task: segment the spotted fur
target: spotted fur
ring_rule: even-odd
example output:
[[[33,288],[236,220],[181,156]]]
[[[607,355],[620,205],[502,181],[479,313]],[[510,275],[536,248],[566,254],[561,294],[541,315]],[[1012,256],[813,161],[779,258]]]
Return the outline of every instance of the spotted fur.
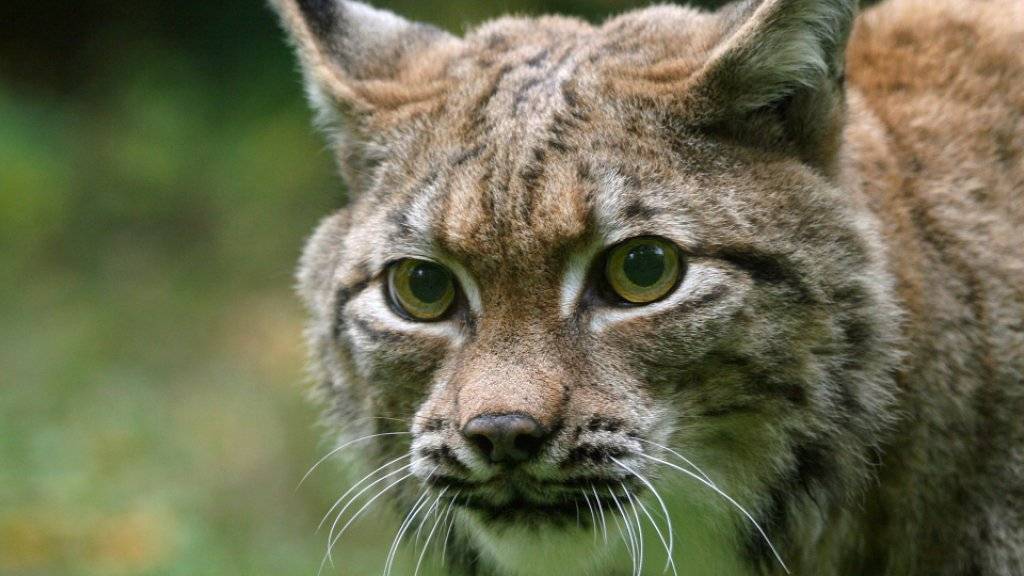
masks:
[[[785,569],[752,523],[699,482],[649,458],[673,459],[660,445],[676,448],[750,511],[795,575],[1024,575],[1024,92],[1024,5],[1017,0],[891,0],[854,19],[854,0],[770,0],[739,2],[715,12],[665,5],[630,12],[596,26],[572,18],[500,18],[459,37],[356,2],[336,0],[273,0],[301,59],[312,102],[333,145],[351,194],[347,206],[325,220],[310,240],[300,266],[299,291],[311,313],[308,335],[323,401],[339,436],[410,431],[364,443],[356,461],[378,465],[409,452],[415,474],[391,499],[405,513],[423,490],[465,494],[455,507],[449,573],[501,576],[618,576],[631,570],[622,544],[593,547],[591,518],[570,516],[582,490],[600,486],[585,502],[611,514],[619,484],[653,504],[649,488],[619,462],[652,481],[667,502],[676,530],[675,562],[683,574],[782,574]],[[613,306],[594,291],[595,264],[607,246],[645,234],[677,243],[688,267],[681,285],[666,300],[640,307]],[[415,323],[401,317],[387,304],[383,275],[389,263],[405,257],[429,258],[450,268],[461,286],[457,313],[440,323]],[[511,472],[486,462],[459,433],[470,418],[489,413],[529,414],[549,435],[539,458]]]

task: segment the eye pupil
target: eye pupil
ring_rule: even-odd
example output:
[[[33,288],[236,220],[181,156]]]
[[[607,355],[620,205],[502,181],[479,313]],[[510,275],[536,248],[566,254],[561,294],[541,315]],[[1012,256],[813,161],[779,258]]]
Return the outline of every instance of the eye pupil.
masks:
[[[429,261],[409,258],[394,263],[388,270],[387,294],[390,302],[396,311],[409,319],[421,321],[441,320],[451,308],[455,300],[456,288],[454,279],[448,269],[441,265]]]
[[[663,277],[666,266],[664,249],[660,246],[655,244],[642,244],[632,248],[625,256],[623,263],[623,273],[629,281],[640,287],[649,287],[654,285]]]
[[[677,285],[685,266],[673,244],[659,237],[638,237],[623,242],[609,250],[605,263],[605,277],[606,285],[616,297],[622,301],[634,304],[647,304],[657,301],[672,292]]]
[[[450,285],[450,278],[447,272],[439,266],[425,262],[417,264],[410,272],[409,279],[409,289],[416,298],[425,303],[435,303],[441,300],[448,292]]]

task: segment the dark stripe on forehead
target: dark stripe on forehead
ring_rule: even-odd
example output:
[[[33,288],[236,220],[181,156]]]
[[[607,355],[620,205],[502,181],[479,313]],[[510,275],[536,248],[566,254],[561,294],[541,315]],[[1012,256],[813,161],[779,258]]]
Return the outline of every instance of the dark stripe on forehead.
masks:
[[[541,66],[547,59],[550,54],[550,48],[545,48],[536,56],[526,61],[524,65],[526,68],[539,69],[537,75],[529,79],[517,88],[514,96],[513,109],[514,113],[520,112],[520,108],[528,101],[530,95],[536,87],[543,86],[551,90],[561,90],[560,83],[556,88],[555,79],[563,70],[569,59],[573,56],[575,47],[572,43],[562,47],[562,53],[557,62],[545,69]]]
[[[410,215],[408,209],[408,205],[412,200],[408,200],[393,207],[388,213],[387,217],[388,221],[401,237],[411,237],[415,232],[410,221]]]
[[[569,146],[566,140],[570,133],[581,129],[586,119],[586,115],[576,109],[567,99],[567,109],[556,111],[553,116],[548,132],[549,136],[547,140],[548,146],[558,152],[566,152],[570,150]]]
[[[513,105],[514,112],[518,113],[523,105],[527,100],[531,90],[543,82],[543,78],[537,77],[528,81],[518,88],[515,95]]]
[[[622,209],[622,216],[628,220],[649,220],[659,216],[662,212],[647,205],[640,198],[634,198],[627,203]]]
[[[485,149],[485,144],[476,144],[476,145],[466,149],[451,160],[451,168],[458,168],[464,164],[481,156],[481,155]]]
[[[557,226],[566,227],[570,210],[563,209],[568,198],[547,197],[578,192],[556,189],[547,182],[553,175],[550,164],[573,149],[573,133],[582,129],[587,116],[580,109],[570,68],[577,53],[572,46],[538,47],[527,59],[511,52],[476,63],[491,68],[482,71],[486,80],[477,86],[478,94],[471,102],[459,138],[465,148],[447,161],[450,169],[482,174],[474,183],[462,178],[460,184],[471,189],[446,188],[439,213],[443,221],[436,223],[437,236],[462,242],[469,237],[480,243],[500,239],[501,245],[516,249],[510,240],[521,239],[528,242],[532,227],[540,226],[535,233],[550,234]],[[536,220],[539,211],[553,210],[550,224]],[[571,172],[564,183],[566,187],[584,186],[590,181],[573,182]],[[453,205],[452,198],[476,196],[461,206]],[[468,246],[448,246],[456,254],[473,249]],[[457,230],[457,236],[451,236],[449,230]]]
[[[387,219],[401,239],[412,240],[417,232],[411,221],[412,215],[409,209],[417,199],[435,185],[440,180],[440,169],[434,168],[430,172],[407,187],[387,211]],[[383,191],[381,202],[387,197],[387,191]]]
[[[550,54],[550,48],[543,48],[534,56],[527,60],[524,64],[528,67],[537,67],[547,59]]]
[[[528,162],[520,171],[518,175],[521,182],[525,196],[522,200],[520,217],[523,223],[528,223],[531,221],[538,185],[542,182],[546,169],[545,163],[547,154],[545,148],[539,147],[534,149]]]
[[[503,80],[514,68],[511,64],[505,63],[494,72],[489,80],[487,87],[471,107],[466,125],[465,136],[469,138],[480,138],[487,131],[488,121],[486,111],[499,90]]]

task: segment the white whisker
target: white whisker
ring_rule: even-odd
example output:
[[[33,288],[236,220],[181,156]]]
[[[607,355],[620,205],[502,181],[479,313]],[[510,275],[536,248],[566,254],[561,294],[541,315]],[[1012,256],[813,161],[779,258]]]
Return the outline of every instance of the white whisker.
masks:
[[[592,504],[585,490],[581,490],[581,492],[589,509],[592,518],[593,534],[593,539],[596,546],[597,540],[597,521],[595,512]],[[578,501],[577,503],[577,509],[578,507]]]
[[[603,533],[603,542],[606,547],[608,543],[608,536],[607,525],[604,507],[601,505],[599,496],[593,484],[590,485],[597,505],[600,512],[602,533]]]
[[[317,532],[322,529],[327,520],[334,511],[348,495],[358,488],[365,481],[384,469],[403,459],[411,457],[406,454],[388,462],[371,472],[355,483],[344,493],[340,496],[325,514],[317,527]]]
[[[325,461],[338,452],[356,443],[384,436],[403,435],[411,435],[411,432],[386,432],[376,434],[368,435],[345,443],[333,449],[315,463],[312,466],[301,479],[296,488],[296,492],[313,472]]]
[[[619,524],[619,519],[613,515],[620,529],[620,535],[622,532],[622,526],[625,525],[625,530],[628,535],[628,540],[627,547],[628,547],[632,563],[632,570],[634,574],[636,573],[637,561],[638,559],[636,554],[637,548],[634,532],[626,514],[619,500],[612,489],[609,486],[608,490],[617,508],[622,519],[622,524]],[[626,534],[622,536],[626,539]]]
[[[398,550],[401,540],[411,523],[417,517],[423,506],[430,502],[429,497],[429,490],[425,487],[420,496],[403,521],[396,533],[395,537],[390,545],[386,559],[384,572],[385,576],[390,574],[392,566]]]
[[[434,502],[427,510],[425,516],[421,519],[415,534],[414,539],[415,545],[418,546],[420,541],[421,532],[425,524],[430,518],[432,514],[436,514],[439,510],[440,501],[444,491],[447,491],[447,486],[442,493],[438,495]]]
[[[670,564],[674,574],[677,574],[676,567],[674,561],[674,541],[673,526],[671,516],[665,503],[658,491],[651,482],[632,468],[613,457],[610,459],[619,466],[639,479],[652,493],[659,503],[667,525],[668,533],[668,543],[666,547],[666,552],[668,556],[665,569],[667,570]],[[652,517],[651,522],[660,535],[660,531]],[[661,542],[665,543],[664,537]]]
[[[390,575],[402,539],[421,510],[430,502],[429,495],[429,487],[424,487],[422,493],[399,528],[389,550],[385,565],[385,576]],[[440,466],[436,466],[428,476],[433,474]]]
[[[332,552],[334,547],[348,528],[350,526],[380,497],[391,489],[414,475],[414,473],[409,473],[388,485],[363,504],[361,508],[357,510],[336,535],[332,539],[329,535],[328,549],[325,555],[324,561],[330,560],[333,567],[333,559]],[[344,511],[338,514],[338,518],[341,518]],[[323,566],[323,561],[321,564],[321,571]],[[334,528],[332,525],[332,535]]]
[[[682,467],[647,454],[640,454],[644,457],[672,468],[681,472],[698,481],[711,489],[727,501],[743,514],[753,525],[767,544],[776,559],[787,574],[791,573],[784,561],[767,535],[760,525],[749,512],[731,497],[719,488],[713,483]]]
[[[415,567],[413,576],[418,576],[422,563],[429,549],[429,546],[433,536],[439,524],[444,517],[444,514],[439,514],[428,534],[421,553]],[[449,487],[445,487],[438,496],[434,506],[437,506],[441,499],[447,491]]]
[[[654,529],[666,552],[667,558],[665,567],[663,569],[663,573],[667,572],[670,567],[674,576],[678,576],[678,574],[674,560],[672,556],[672,545],[666,540],[664,535],[653,516],[641,500],[637,496],[636,503],[647,518]]]
[[[680,459],[688,465],[690,466],[706,480],[713,485],[714,481],[698,466],[692,461],[680,453],[676,450],[664,445],[648,440],[640,438],[636,438],[641,442],[646,443],[666,451]]]
[[[455,517],[453,511],[454,506],[456,501],[461,494],[461,489],[453,498],[451,503],[449,506],[448,514],[450,518],[448,522],[448,526],[446,532],[442,549],[441,559],[443,564],[446,557],[446,552],[450,536],[451,536],[452,530],[455,524]]]
[[[337,514],[331,526],[328,537],[329,544],[327,553],[332,566],[333,566],[333,559],[331,551],[340,536],[335,537],[335,530],[338,524],[344,516],[344,513],[364,494],[376,485],[412,467],[414,463],[410,463],[385,475],[366,486],[357,493],[351,497]],[[359,515],[355,515],[345,526],[347,527]],[[412,473],[403,477],[403,480],[412,475]]]
[[[637,535],[637,539],[639,546],[638,559],[639,557],[639,564],[637,570],[637,576],[642,574],[645,555],[644,554],[644,541],[642,525],[635,502],[635,498],[625,485],[624,483],[620,483],[632,508],[634,518],[636,523]]]

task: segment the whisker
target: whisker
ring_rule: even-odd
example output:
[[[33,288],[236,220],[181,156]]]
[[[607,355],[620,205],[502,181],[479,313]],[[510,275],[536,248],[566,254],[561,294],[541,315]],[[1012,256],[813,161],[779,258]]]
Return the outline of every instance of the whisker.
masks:
[[[623,525],[618,516],[613,515],[613,518],[619,531],[621,538],[629,554],[632,562],[634,557],[633,554],[632,541],[628,537],[626,532],[623,527]],[[635,567],[635,560],[633,564]]]
[[[324,462],[332,456],[342,450],[356,443],[383,436],[406,435],[411,435],[411,432],[385,432],[365,436],[347,442],[333,449],[315,463],[313,465],[302,478],[295,489],[297,491],[313,472]]]
[[[791,573],[784,561],[767,535],[760,525],[749,512],[731,497],[712,483],[694,473],[679,466],[647,454],[641,454],[641,456],[662,464],[679,471],[700,482],[714,491],[741,512],[752,524],[757,530],[768,546],[776,559],[787,574]]]
[[[443,564],[446,557],[446,552],[448,544],[455,522],[455,517],[453,511],[454,506],[456,501],[462,493],[461,489],[453,498],[448,511],[449,518],[448,525],[442,549],[441,559]]]
[[[412,414],[403,418],[399,417],[373,416],[365,417],[365,419],[381,420],[388,421],[397,422],[405,424],[411,420],[415,420],[419,419],[424,420],[428,420],[431,418],[428,416],[424,416]]]
[[[403,522],[398,531],[389,551],[385,566],[385,576],[390,575],[401,541],[410,526],[423,508],[430,501],[429,496],[429,486],[425,486],[421,495],[412,509]],[[436,466],[427,476],[432,476],[440,466]]]
[[[674,574],[677,574],[674,559],[674,539],[672,519],[667,507],[659,492],[649,480],[632,468],[613,457],[610,458],[613,462],[640,480],[652,493],[659,503],[667,525],[668,533],[668,543],[666,547],[666,552],[668,556],[665,569],[671,565]],[[660,537],[661,533],[652,517],[651,521]],[[646,509],[641,502],[641,506],[646,512]],[[663,537],[662,542],[666,543]]]
[[[663,569],[663,573],[667,572],[671,566],[674,576],[678,576],[671,550],[672,546],[665,538],[660,528],[652,515],[648,509],[638,497],[636,503],[649,521],[654,529],[666,552],[667,558],[665,567]]]
[[[325,555],[325,560],[330,559],[333,567],[332,550],[336,544],[349,527],[379,498],[384,494],[397,485],[415,475],[415,473],[408,473],[387,486],[372,497],[358,510],[351,517],[332,540],[328,543],[328,549]],[[322,570],[323,562],[320,566]],[[339,513],[339,519],[342,513]]]
[[[343,494],[338,498],[328,511],[327,511],[317,527],[317,532],[322,529],[327,520],[334,511],[348,495],[358,488],[361,484],[374,475],[391,465],[403,459],[410,457],[407,453],[386,463],[372,472],[371,472],[355,483]]]
[[[431,515],[437,513],[441,498],[441,494],[440,493],[432,505],[428,508],[425,516],[421,519],[415,534],[414,539],[415,544],[418,546],[420,541],[421,533],[425,523],[430,519]],[[447,490],[446,486],[445,490]]]
[[[635,502],[635,498],[625,485],[624,483],[620,483],[632,508],[634,518],[636,523],[637,535],[637,539],[639,547],[639,554],[638,552],[639,564],[637,570],[637,576],[641,575],[643,570],[644,554],[644,542],[642,525],[640,519]]]
[[[593,537],[595,546],[597,542],[597,521],[595,512],[592,504],[585,490],[581,489],[581,492],[589,509],[592,518],[593,532]],[[577,510],[578,508],[578,501],[577,503]]]
[[[392,564],[401,539],[404,535],[407,528],[418,514],[422,507],[426,505],[429,501],[429,492],[426,486],[417,501],[416,501],[397,531],[395,537],[390,545],[386,559],[384,571],[385,575],[390,574]]]
[[[413,576],[418,576],[422,563],[429,549],[429,545],[440,521],[444,518],[444,514],[439,514],[428,534],[421,553],[416,564]],[[441,492],[435,502],[434,506],[437,506],[440,501],[449,488],[445,487]]]
[[[330,552],[340,536],[335,537],[335,529],[347,510],[364,494],[374,486],[382,482],[391,477],[411,468],[414,463],[410,463],[379,478],[362,489],[348,500],[348,501],[337,514],[331,526],[328,536],[329,547],[328,548],[328,557],[333,567],[333,558]],[[347,527],[358,516],[354,516],[345,527]],[[410,477],[407,474],[403,479]]]
[[[597,502],[601,517],[601,524],[603,536],[603,542],[606,547],[608,543],[608,536],[607,525],[604,507],[600,505],[600,499],[598,495],[597,490],[592,483],[590,486],[594,496],[596,502]]]
[[[625,525],[625,530],[628,535],[628,540],[627,547],[629,551],[632,563],[632,570],[635,575],[637,564],[637,557],[636,553],[637,549],[634,532],[626,514],[613,490],[609,486],[608,490],[617,508],[622,519],[622,523],[619,523],[619,519],[613,515],[613,517],[619,525],[621,535],[623,524]]]
[[[636,438],[641,442],[646,443],[666,451],[680,459],[695,470],[706,480],[710,483],[714,484],[714,482],[702,469],[689,459],[676,450],[664,445],[648,440],[641,438]]]

